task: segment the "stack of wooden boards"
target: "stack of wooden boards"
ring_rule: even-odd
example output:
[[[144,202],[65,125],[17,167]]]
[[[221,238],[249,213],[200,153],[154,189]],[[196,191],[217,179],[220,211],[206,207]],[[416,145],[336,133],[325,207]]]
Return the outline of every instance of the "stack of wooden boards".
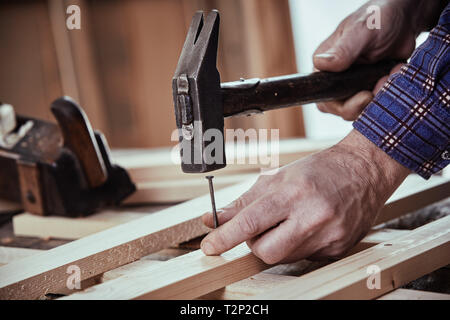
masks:
[[[253,290],[252,298],[288,299],[357,298],[377,298],[421,276],[450,263],[450,217],[446,217],[411,231],[400,232],[387,238],[379,232],[365,239],[359,252],[299,277],[291,277],[271,282],[270,276],[261,275],[262,271],[270,268],[252,254],[245,245],[241,245],[220,256],[206,257],[198,250],[149,267],[141,268],[135,263],[142,263],[141,258],[169,247],[205,234],[209,230],[200,222],[200,215],[210,209],[210,199],[207,195],[83,238],[51,250],[35,254],[0,267],[0,299],[34,299],[43,297],[48,293],[62,292],[70,275],[67,271],[69,267],[74,265],[80,268],[82,281],[86,282],[127,264],[130,270],[123,271],[126,275],[109,278],[103,283],[92,286],[88,290],[67,296],[66,299],[134,299],[138,298],[189,299],[204,297],[208,294],[219,297],[227,297],[227,289],[220,289],[238,282],[246,279],[247,283],[254,279],[267,284],[260,290]],[[430,187],[422,181],[418,186],[414,176],[408,178],[386,204],[376,223],[381,223],[450,196],[450,180],[434,178]],[[255,182],[255,178],[240,184],[216,192],[217,206],[221,207],[247,190]],[[381,270],[381,288],[372,291],[366,287],[367,267],[376,264]]]

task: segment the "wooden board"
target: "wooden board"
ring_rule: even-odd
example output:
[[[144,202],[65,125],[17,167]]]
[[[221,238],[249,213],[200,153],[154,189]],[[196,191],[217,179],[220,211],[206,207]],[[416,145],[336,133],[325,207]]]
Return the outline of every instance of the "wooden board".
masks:
[[[181,256],[158,265],[152,264],[142,266],[143,262],[130,264],[125,277],[106,282],[79,293],[63,298],[68,300],[83,299],[193,299],[218,290],[213,296],[234,298],[234,290],[249,295],[263,292],[261,288],[250,290],[245,289],[246,284],[233,284],[249,277],[253,276],[270,267],[262,262],[252,254],[246,244],[242,244],[219,256],[205,256],[200,250]],[[373,244],[378,239],[392,239],[400,234],[393,232],[386,232],[382,230],[374,233],[367,238],[368,244]],[[268,283],[263,287],[267,290],[271,287]],[[268,276],[262,276],[266,281]],[[251,283],[251,279],[246,279]],[[229,286],[221,291],[225,286]],[[183,268],[179,269],[181,264]]]
[[[410,174],[402,184],[390,198],[376,220],[375,224],[379,224],[390,220],[399,217],[398,213],[400,212],[405,213],[412,212],[431,204],[450,197],[450,177],[433,176],[428,181],[415,174]]]
[[[43,217],[28,213],[19,214],[13,217],[13,227],[15,236],[22,236],[47,238],[47,237],[72,240],[84,237],[136,219],[142,218],[144,214],[133,212],[119,211],[103,211],[88,217],[80,218],[70,218],[53,216],[49,217]]]
[[[213,291],[198,298],[202,300],[239,300],[251,298],[253,296],[267,291],[281,284],[297,278],[298,277],[284,275],[265,273],[267,272],[261,272],[250,277],[231,284],[223,288]]]
[[[263,294],[253,297],[257,299],[371,299],[376,298],[422,276],[450,263],[450,215],[416,229],[406,235],[378,245],[346,258],[303,276],[284,285],[279,286]],[[367,266],[376,265],[380,270],[380,289],[368,289],[367,282],[368,277]]]
[[[31,256],[37,253],[42,252],[42,250],[34,249],[22,248],[8,247],[0,246],[0,266],[3,265],[7,264],[11,262],[16,261],[23,258]]]
[[[55,291],[64,286],[68,275],[66,271],[67,267],[74,264],[79,266],[81,270],[81,279],[87,279],[136,260],[144,256],[175,244],[186,241],[206,233],[208,229],[202,224],[200,218],[201,214],[210,210],[210,199],[208,195],[153,214],[109,229],[25,259],[0,267],[0,299],[32,299],[42,297],[46,292]],[[229,200],[236,198],[250,187],[254,182],[254,180],[216,192],[216,199],[218,207],[225,206]]]
[[[161,265],[156,265],[152,268],[129,275],[125,278],[119,278],[94,287],[87,291],[73,294],[62,299],[68,300],[81,299],[95,299],[101,296],[104,299],[192,299],[258,273],[269,267],[251,253],[246,244],[242,244],[219,256],[206,256],[199,250],[168,261]]]
[[[15,235],[26,236],[45,237],[60,238],[74,240],[95,233],[140,217],[141,216],[124,211],[124,213],[118,212],[110,213],[106,212],[102,212],[83,219],[77,219],[58,217],[46,217],[36,216],[26,213],[13,217],[13,223],[14,231]],[[430,204],[450,196],[450,178],[434,177],[427,181],[415,175],[410,175],[388,201],[377,219],[377,223],[381,223],[398,216],[418,209],[428,204]],[[188,193],[190,189],[184,185],[184,181],[179,181],[179,188],[174,188],[171,192],[169,187],[163,189],[169,194],[172,192],[182,193],[183,191]],[[220,190],[220,184],[225,185],[235,179],[230,177],[217,177],[215,180],[215,188]],[[203,179],[197,178],[198,188],[204,188],[205,194],[208,193],[207,184]],[[255,179],[255,175],[240,175],[247,178]],[[221,200],[228,201],[234,200],[231,198]],[[171,186],[170,182],[166,186]]]

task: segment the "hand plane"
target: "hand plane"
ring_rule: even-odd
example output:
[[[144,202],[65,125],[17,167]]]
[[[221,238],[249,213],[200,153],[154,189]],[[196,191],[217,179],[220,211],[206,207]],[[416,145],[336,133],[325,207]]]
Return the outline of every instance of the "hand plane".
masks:
[[[117,204],[137,189],[124,169],[111,163],[107,141],[100,132],[94,132],[84,111],[70,97],[63,97],[54,101],[51,106],[51,110],[57,121],[57,124],[14,114],[14,109],[9,105],[0,105],[0,198],[21,203],[26,211],[40,215],[85,216],[104,206]]]
[[[212,171],[226,166],[226,162],[223,137],[224,117],[239,115],[249,115],[266,111],[307,103],[343,99],[363,90],[372,90],[378,80],[389,72],[399,61],[382,61],[372,65],[366,64],[354,65],[344,72],[315,72],[308,75],[295,74],[263,79],[253,79],[224,83],[220,83],[220,76],[216,66],[220,18],[218,11],[212,10],[204,20],[203,11],[198,11],[193,17],[179,60],[172,82],[176,122],[179,134],[182,171],[189,173],[199,173]],[[220,130],[223,160],[217,161],[216,155],[213,162],[208,153],[208,145],[212,142],[207,133],[211,129]]]

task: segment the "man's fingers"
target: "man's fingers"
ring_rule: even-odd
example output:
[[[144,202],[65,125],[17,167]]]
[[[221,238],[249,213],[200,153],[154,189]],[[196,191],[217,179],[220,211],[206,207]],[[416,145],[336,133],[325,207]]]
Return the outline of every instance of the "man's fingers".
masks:
[[[249,206],[244,209],[225,224],[214,230],[205,237],[201,243],[201,247],[204,253],[208,255],[215,255],[220,254],[234,247],[239,244],[252,238],[274,226],[284,219],[287,213],[277,202],[272,200],[278,195],[270,194],[254,202]]]
[[[330,101],[317,103],[317,107],[321,112],[333,114],[339,116],[341,115],[340,111],[342,108],[344,104],[344,101],[337,100],[335,101]]]
[[[320,111],[329,113],[341,116],[344,120],[351,121],[356,119],[362,111],[373,98],[373,94],[369,91],[361,91],[344,101],[331,101],[324,103],[318,103],[317,106]]]
[[[378,81],[373,91],[372,91],[374,95],[378,93],[378,92],[384,85],[388,80],[390,76],[394,74],[395,73],[399,72],[402,67],[403,67],[404,63],[400,63],[398,64],[392,68],[389,74],[390,75],[387,75],[378,80]]]
[[[380,89],[384,86],[385,82],[388,80],[389,76],[387,75],[379,79],[372,92],[373,92],[374,95],[376,95]]]
[[[267,264],[275,264],[291,253],[298,245],[296,241],[298,237],[299,230],[296,229],[291,221],[287,220],[281,223],[280,225],[264,234],[260,238],[248,243],[253,253]]]
[[[406,64],[404,63],[400,63],[398,64],[391,69],[390,74],[391,75],[400,71],[400,69]]]
[[[314,232],[312,235],[306,224],[299,225],[292,220],[287,219],[275,228],[267,232],[260,237],[249,242],[248,244],[254,254],[268,264],[272,264],[281,262],[285,263],[297,261],[310,255],[316,250],[316,242],[308,240],[314,237]]]
[[[349,68],[359,57],[364,50],[371,39],[370,35],[366,30],[361,30],[355,33],[354,30],[345,30],[337,35],[335,34],[340,31],[336,30],[335,33],[321,44],[314,54],[313,59],[314,66],[318,69],[324,71],[340,72]],[[326,51],[322,51],[326,48]]]
[[[344,105],[341,111],[341,115],[344,120],[351,121],[355,120],[364,109],[370,102],[373,98],[373,94],[369,91],[361,91],[356,94],[345,101]]]

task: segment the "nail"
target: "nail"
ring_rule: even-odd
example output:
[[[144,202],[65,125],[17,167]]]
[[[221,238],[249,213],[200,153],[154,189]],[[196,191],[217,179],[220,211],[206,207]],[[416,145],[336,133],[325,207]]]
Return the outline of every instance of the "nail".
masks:
[[[216,229],[219,225],[216,208],[215,201],[213,184],[212,182],[213,176],[206,176],[205,178],[208,180],[209,184],[209,188],[211,200],[212,207],[213,211],[214,227]]]
[[[211,255],[214,254],[214,249],[212,245],[209,241],[205,241],[201,243],[201,247],[203,252],[207,255]]]

